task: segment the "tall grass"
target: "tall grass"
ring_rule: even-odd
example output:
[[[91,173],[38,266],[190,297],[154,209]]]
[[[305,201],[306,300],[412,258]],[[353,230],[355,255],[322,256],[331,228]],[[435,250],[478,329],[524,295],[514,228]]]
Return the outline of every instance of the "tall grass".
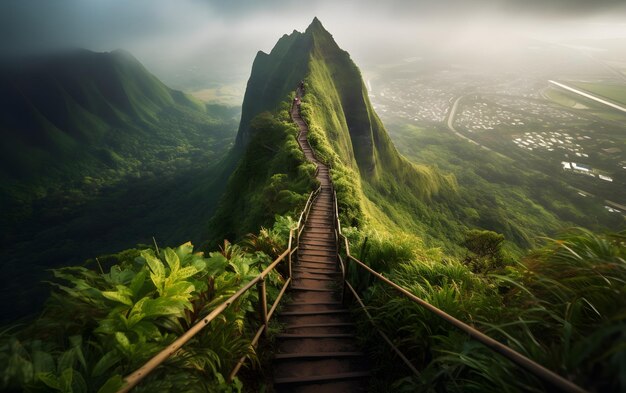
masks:
[[[474,273],[460,261],[431,258],[418,242],[394,241],[391,237],[352,230],[346,231],[351,241],[353,255],[360,257],[371,266],[386,272],[386,276],[422,299],[486,333],[532,359],[586,388],[598,391],[624,391],[626,387],[626,253],[624,234],[599,235],[582,229],[573,229],[554,239],[544,239],[544,245],[513,266],[508,266],[498,274]],[[549,387],[500,356],[492,352],[419,306],[401,297],[390,288],[362,274],[353,273],[350,278],[361,291],[378,327],[385,332],[421,372],[419,379],[398,371],[400,363],[364,321],[361,325],[363,334],[369,338],[368,344],[381,362],[376,363],[382,379],[380,389],[395,383],[399,390],[464,392],[469,391],[550,391]]]

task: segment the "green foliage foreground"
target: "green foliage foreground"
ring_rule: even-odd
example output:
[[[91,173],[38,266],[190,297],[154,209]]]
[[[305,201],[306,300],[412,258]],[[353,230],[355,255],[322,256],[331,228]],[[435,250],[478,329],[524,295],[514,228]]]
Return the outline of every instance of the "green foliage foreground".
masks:
[[[556,239],[545,239],[544,245],[517,263],[474,272],[471,264],[441,257],[436,249],[428,251],[409,239],[396,239],[383,235],[351,229],[346,231],[353,246],[353,253],[420,298],[497,339],[519,352],[584,387],[596,391],[626,391],[626,235],[626,234],[598,235],[582,229],[572,229]],[[379,383],[373,390],[386,391],[391,384],[395,391],[504,392],[550,390],[535,378],[468,337],[419,306],[401,297],[392,289],[352,270],[350,279],[360,287],[379,328],[384,331],[421,371],[421,378],[407,377],[411,372],[397,365],[402,363],[379,338],[367,321],[363,321],[361,331],[375,355]],[[468,246],[485,251],[476,245],[477,231],[468,235]],[[494,236],[482,234],[485,246],[501,240]]]
[[[176,339],[256,276],[279,254],[285,249],[290,229],[295,223],[288,217],[277,217],[273,228],[261,230],[258,235],[251,235],[240,245],[232,245],[225,241],[219,252],[203,253],[194,252],[190,242],[176,248],[129,250],[102,259],[111,266],[104,271],[99,259],[89,267],[70,267],[54,270],[53,291],[41,317],[31,325],[10,327],[0,334],[0,368],[4,370],[0,384],[2,390],[80,392],[115,392],[122,384],[122,379]],[[260,325],[253,308],[257,300],[257,291],[248,291],[137,387],[134,391],[236,391],[241,389],[241,382],[226,383],[225,378],[242,355],[255,359],[254,349],[250,345],[252,332]],[[285,282],[280,274],[274,271],[268,277],[269,302],[276,297],[278,285]]]

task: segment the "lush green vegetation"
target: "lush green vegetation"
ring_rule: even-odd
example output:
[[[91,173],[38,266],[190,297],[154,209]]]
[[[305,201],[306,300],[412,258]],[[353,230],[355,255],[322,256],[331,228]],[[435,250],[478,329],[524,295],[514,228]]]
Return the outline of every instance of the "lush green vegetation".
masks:
[[[371,225],[393,231],[411,230],[415,232],[418,228],[415,217],[422,217],[415,212],[429,212],[428,203],[436,198],[454,198],[456,194],[456,181],[454,176],[444,174],[435,167],[413,164],[399,154],[371,105],[362,81],[360,72],[347,53],[339,48],[331,36],[316,20],[306,31],[314,39],[310,56],[310,71],[306,78],[306,93],[302,106],[302,113],[310,128],[310,141],[320,159],[330,164],[344,221],[353,225],[367,222]]]
[[[262,229],[258,235],[250,235],[239,246],[224,242],[220,250],[206,255],[194,251],[190,242],[175,248],[130,249],[120,253],[91,260],[83,267],[67,267],[54,270],[53,291],[40,318],[33,323],[5,328],[0,335],[0,368],[4,370],[0,384],[2,390],[81,392],[115,392],[122,385],[122,377],[132,372],[198,322],[255,276],[285,249],[290,230],[295,222],[288,217],[278,217],[272,229]],[[259,323],[256,311],[257,292],[250,290],[137,387],[135,391],[229,392],[241,390],[241,381],[226,382],[226,377],[239,359],[245,355],[255,360],[256,356],[249,343]],[[275,271],[268,276],[269,301],[275,299],[283,277]]]
[[[546,96],[551,100],[560,105],[570,108],[580,109],[601,119],[616,122],[623,122],[625,117],[623,112],[616,110],[594,100],[588,99],[576,93],[553,87],[546,91]],[[572,84],[584,90],[590,87],[589,93],[596,94],[605,97],[619,104],[623,102],[622,99],[623,92],[619,86],[606,86],[590,84],[580,84],[577,82]]]
[[[598,83],[578,82],[578,81],[571,84],[575,86],[592,93],[608,99],[613,101],[619,104],[626,104],[626,85],[621,84],[607,83]]]
[[[432,304],[481,329],[524,354],[583,385],[603,390],[624,389],[618,377],[623,366],[623,335],[615,333],[623,330],[624,256],[623,236],[599,236],[583,230],[563,235],[518,262],[540,235],[557,232],[571,222],[598,228],[597,216],[610,223],[607,212],[591,201],[583,202],[559,183],[533,172],[527,173],[506,160],[459,141],[448,134],[434,136],[416,128],[405,126],[394,137],[414,162],[429,163],[429,167],[410,164],[396,152],[364,94],[358,70],[325,32],[314,28],[310,72],[306,78],[306,93],[302,103],[303,115],[310,128],[310,140],[319,157],[331,166],[343,223],[360,229],[347,229],[354,253],[372,267]],[[420,378],[411,378],[365,320],[361,331],[378,362],[375,390],[388,391],[390,384],[396,391],[544,391],[547,387],[428,313],[352,267],[349,278],[363,294],[379,326],[406,352],[423,373]],[[612,221],[617,229],[624,223],[620,216]],[[600,285],[608,270],[615,273]],[[371,131],[369,135],[358,134],[355,129]]]
[[[533,247],[537,236],[551,235],[568,226],[577,225],[598,230],[607,227],[617,231],[624,226],[624,219],[605,210],[601,200],[582,196],[558,179],[543,175],[511,160],[492,154],[459,139],[447,132],[436,129],[424,129],[398,120],[389,122],[389,129],[393,139],[407,157],[416,162],[429,162],[446,172],[454,173],[458,184],[458,192],[455,198],[441,199],[430,202],[422,214],[431,225],[420,228],[426,239],[444,236],[457,245],[461,245],[465,231],[471,228],[484,228],[503,234],[507,241],[505,248],[516,252]]]
[[[252,138],[229,181],[216,213],[209,225],[209,244],[213,245],[225,238],[232,240],[238,240],[247,233],[255,231],[260,225],[271,225],[276,214],[299,214],[309,195],[317,186],[314,175],[315,165],[306,161],[296,139],[298,130],[290,118],[289,110],[291,99],[286,99],[276,113],[264,112],[253,119],[250,127]]]
[[[474,261],[482,259],[481,264],[445,257],[436,250],[423,248],[412,239],[350,229],[346,231],[354,254],[387,277],[433,305],[498,339],[523,354],[583,386],[595,391],[621,391],[626,387],[621,377],[626,353],[626,319],[624,315],[626,293],[625,234],[597,235],[583,229],[573,229],[554,239],[546,239],[541,247],[528,255],[521,262],[497,263],[498,246],[500,239],[491,234],[468,233],[468,245],[475,251],[481,250],[490,252],[470,252]],[[541,391],[550,390],[532,376],[467,337],[419,306],[399,296],[390,288],[352,269],[352,282],[361,288],[370,311],[374,316],[377,327],[386,333],[421,372],[421,376],[416,379],[409,370],[398,367],[399,361],[367,322],[363,322],[361,334],[368,337],[367,346],[373,348],[379,373],[374,380],[379,382],[375,391],[386,391],[391,383],[395,391]],[[476,234],[483,238],[478,243]]]
[[[295,31],[280,38],[269,54],[260,51],[255,58],[242,105],[242,115],[237,138],[236,149],[244,150],[250,142],[254,131],[250,129],[252,120],[260,113],[267,111],[275,111],[287,95],[291,94],[303,76],[307,74],[309,63],[308,58],[312,43],[312,35]]]
[[[45,176],[24,182],[28,187],[13,192],[25,195],[39,187],[46,196],[62,174],[68,174],[71,192],[59,192],[57,206],[77,203],[71,230],[83,235],[56,247],[37,244],[39,261],[53,260],[97,233],[111,232],[128,241],[120,227],[128,224],[125,215],[106,221],[114,204],[128,203],[132,218],[158,206],[157,211],[138,226],[148,238],[132,237],[148,243],[151,231],[168,226],[173,239],[193,232],[207,251],[226,237],[236,243],[223,242],[219,252],[195,253],[190,242],[175,248],[140,247],[89,261],[83,266],[53,269],[52,295],[35,323],[6,328],[0,335],[0,368],[5,369],[0,385],[5,390],[101,392],[115,391],[127,375],[197,322],[254,276],[284,249],[292,219],[282,215],[296,215],[315,186],[314,165],[307,162],[296,141],[297,129],[289,120],[290,91],[304,75],[307,87],[301,111],[310,128],[309,139],[319,158],[330,165],[341,216],[354,255],[421,298],[506,343],[517,350],[582,385],[600,391],[626,389],[621,372],[626,366],[626,295],[625,234],[599,235],[577,228],[554,240],[544,239],[541,248],[528,254],[538,234],[553,233],[569,221],[593,227],[594,208],[579,204],[544,178],[527,175],[447,134],[434,137],[412,127],[400,127],[396,135],[404,152],[416,165],[399,154],[368,100],[358,69],[316,19],[306,32],[283,37],[271,53],[257,57],[248,91],[236,149],[218,165],[208,168],[230,141],[217,131],[229,123],[221,116],[215,121],[184,96],[157,84],[126,62],[114,63],[123,94],[91,88],[100,84],[82,84],[59,94],[70,98],[89,92],[94,106],[85,112],[68,99],[68,113],[77,113],[77,119],[37,118],[50,156],[66,157]],[[372,390],[417,391],[546,391],[539,382],[352,266],[348,277],[367,302],[379,328],[385,331],[423,373],[420,378],[411,377],[363,319],[360,332],[377,364]],[[226,382],[225,377],[241,356],[257,359],[248,342],[258,323],[254,310],[257,295],[253,290],[238,301],[138,387],[137,391],[238,391],[242,381]],[[102,118],[107,130],[93,134],[74,128],[77,123],[96,127]],[[46,208],[50,222],[67,220],[68,211]],[[206,218],[221,189],[225,189],[215,216],[207,226]],[[14,217],[21,219],[38,211],[30,201]],[[279,273],[270,276],[270,299],[283,279]],[[85,227],[83,212],[100,213],[86,217],[104,222]],[[109,188],[114,192],[110,199],[89,199]],[[152,204],[135,195],[146,193],[163,202]],[[59,231],[42,238],[59,242]],[[124,192],[116,191],[112,183],[130,187]],[[95,152],[86,147],[100,144],[105,151]],[[151,98],[141,97],[144,83]],[[73,77],[62,86],[76,86]],[[29,145],[36,162],[38,149]],[[5,171],[7,180],[17,172]],[[124,125],[109,127],[119,119]]]
[[[48,277],[46,269],[80,263],[86,258],[134,246],[139,243],[151,243],[153,237],[167,244],[176,244],[190,239],[197,244],[206,239],[206,223],[211,217],[230,170],[228,162],[220,162],[234,141],[237,109],[212,106],[207,108],[180,92],[168,88],[125,52],[99,53],[78,51],[49,57],[25,60],[0,68],[0,96],[7,104],[0,109],[0,198],[0,257],[4,271],[0,284],[5,289],[0,297],[0,303],[5,311],[1,320],[12,320],[38,310],[48,292],[37,282]]]

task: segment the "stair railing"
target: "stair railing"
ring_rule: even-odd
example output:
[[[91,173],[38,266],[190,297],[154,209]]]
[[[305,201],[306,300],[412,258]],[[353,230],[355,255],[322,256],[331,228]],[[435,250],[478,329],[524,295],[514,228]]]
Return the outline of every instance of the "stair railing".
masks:
[[[331,190],[333,190],[334,206],[334,231],[337,244],[339,267],[341,271],[343,288],[341,301],[344,301],[347,291],[350,291],[370,322],[375,327],[379,334],[413,373],[419,376],[419,372],[404,354],[398,349],[384,332],[377,327],[365,304],[347,279],[348,267],[349,262],[354,263],[356,267],[366,270],[379,280],[386,284],[411,301],[418,304],[465,333],[491,350],[498,353],[542,380],[563,392],[574,393],[585,393],[586,391],[577,385],[526,357],[516,351],[457,319],[413,294],[385,277],[351,255],[349,241],[342,233],[337,196],[335,188],[331,178]],[[345,251],[346,259],[345,262],[341,255],[342,245]],[[293,119],[294,106],[293,104],[290,113]],[[298,144],[301,133],[298,133]],[[330,171],[331,166],[326,164]]]
[[[267,334],[269,322],[285,292],[291,284],[293,255],[297,252],[299,245],[299,236],[305,225],[313,202],[322,188],[318,187],[315,191],[311,192],[307,201],[301,213],[296,226],[290,230],[287,249],[256,277],[242,287],[233,295],[214,309],[171,344],[154,356],[138,369],[124,378],[125,384],[117,393],[124,393],[128,392],[171,356],[181,348],[192,338],[206,327],[224,311],[246,293],[256,287],[259,299],[258,310],[261,324],[251,342],[251,346],[255,347],[263,334]],[[266,277],[280,265],[285,262],[288,266],[288,276],[275,301],[268,311],[266,283]],[[243,356],[233,368],[229,375],[228,380],[233,380],[248,356]]]
[[[498,353],[542,380],[563,392],[580,393],[587,392],[577,385],[485,334],[457,319],[413,294],[385,277],[351,255],[349,241],[342,233],[336,191],[333,191],[334,195],[335,234],[338,242],[338,253],[344,247],[346,258],[346,262],[339,256],[340,267],[343,279],[344,290],[342,295],[345,299],[346,291],[349,290],[372,324],[376,328],[383,339],[415,374],[419,376],[419,372],[407,358],[392,342],[385,333],[378,328],[362,300],[347,279],[348,263],[353,263],[356,267],[367,271],[377,279],[395,290],[401,295],[424,308],[467,334],[472,338],[481,343],[491,350]]]

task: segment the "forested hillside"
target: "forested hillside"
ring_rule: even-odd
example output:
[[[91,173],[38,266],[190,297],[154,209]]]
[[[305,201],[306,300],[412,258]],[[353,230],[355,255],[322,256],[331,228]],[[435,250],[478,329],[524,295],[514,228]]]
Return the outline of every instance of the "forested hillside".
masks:
[[[233,142],[238,113],[236,109],[208,108],[181,92],[169,89],[127,52],[97,53],[81,50],[41,57],[24,58],[3,64],[0,70],[0,134],[3,140],[0,150],[0,254],[6,274],[2,278],[2,305],[9,309],[4,318],[10,319],[35,311],[48,289],[37,282],[46,277],[48,268],[80,263],[87,258],[122,249],[140,243],[151,243],[153,237],[162,242],[200,241],[228,174],[218,163]]]
[[[80,52],[52,60],[45,68],[27,67],[4,82],[6,96],[31,97],[18,102],[3,130],[19,147],[10,164],[31,169],[18,176],[8,164],[4,168],[7,200],[20,207],[8,222],[16,229],[2,242],[11,246],[5,260],[6,299],[21,309],[40,299],[19,283],[44,269],[85,255],[93,257],[83,265],[53,270],[52,291],[40,318],[22,328],[14,325],[0,333],[0,367],[5,369],[0,388],[36,391],[49,389],[107,393],[117,391],[126,376],[197,324],[207,327],[140,384],[136,391],[209,391],[272,390],[269,360],[274,334],[282,331],[281,324],[272,322],[258,350],[249,344],[271,303],[292,270],[284,265],[261,278],[257,287],[230,304],[209,324],[204,318],[256,276],[286,249],[290,232],[310,192],[317,188],[315,165],[307,160],[296,139],[299,128],[289,119],[295,92],[302,79],[300,113],[316,158],[329,167],[343,232],[355,257],[420,298],[583,387],[599,391],[623,391],[626,259],[623,233],[597,234],[583,228],[564,231],[571,224],[562,212],[575,212],[575,218],[594,212],[567,199],[551,202],[552,193],[529,193],[526,181],[498,180],[508,190],[488,195],[499,187],[488,181],[505,175],[501,169],[476,163],[479,190],[470,189],[473,172],[434,158],[431,154],[457,152],[460,159],[481,159],[475,150],[456,140],[444,148],[428,147],[423,154],[399,153],[371,105],[359,69],[316,17],[305,32],[283,36],[270,54],[258,53],[248,85],[235,144],[231,114],[218,117],[180,93],[166,88],[125,53],[99,54]],[[347,296],[342,307],[357,320],[358,338],[372,366],[371,391],[547,391],[551,388],[398,294],[356,265],[333,239],[325,252],[329,261],[350,261],[345,278],[364,299],[373,321],[406,355],[420,375],[416,377],[383,342],[369,320]],[[323,213],[335,220],[334,195],[328,187]],[[241,356],[248,360],[240,378],[226,379]],[[415,150],[428,139],[403,135]],[[85,62],[71,73],[63,71],[78,58]],[[29,249],[34,264],[19,267]],[[44,92],[27,86],[41,80]],[[335,239],[334,228],[320,228],[331,238]],[[36,139],[18,128],[25,123]],[[129,250],[110,254],[110,247]],[[269,304],[259,298],[267,290]],[[87,77],[96,66],[98,76]],[[134,249],[129,242],[144,243]]]

